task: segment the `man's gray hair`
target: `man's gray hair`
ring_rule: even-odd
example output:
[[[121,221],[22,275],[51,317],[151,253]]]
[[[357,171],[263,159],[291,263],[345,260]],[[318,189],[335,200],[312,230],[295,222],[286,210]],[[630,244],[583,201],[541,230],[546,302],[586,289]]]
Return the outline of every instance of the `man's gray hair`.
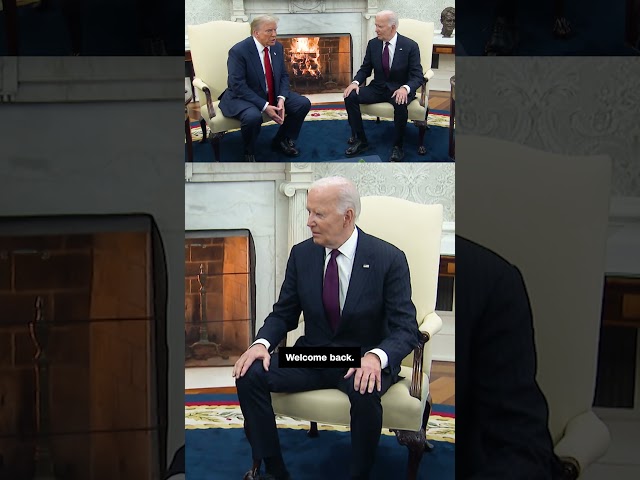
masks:
[[[397,29],[398,25],[399,27],[399,23],[398,14],[393,11],[389,10],[385,10],[377,13],[376,16],[386,16],[388,19],[388,25],[392,25],[391,26],[395,25]]]
[[[251,21],[250,26],[251,31],[250,34],[253,35],[254,31],[258,29],[262,24],[270,22],[275,22],[276,24],[280,21],[277,17],[270,15],[261,15],[256,17]]]
[[[331,186],[338,187],[337,209],[342,215],[350,208],[352,208],[355,214],[354,220],[358,219],[361,209],[360,196],[356,186],[352,181],[344,177],[338,176],[332,176],[319,179],[312,183],[308,190],[310,191],[316,188],[327,187]]]

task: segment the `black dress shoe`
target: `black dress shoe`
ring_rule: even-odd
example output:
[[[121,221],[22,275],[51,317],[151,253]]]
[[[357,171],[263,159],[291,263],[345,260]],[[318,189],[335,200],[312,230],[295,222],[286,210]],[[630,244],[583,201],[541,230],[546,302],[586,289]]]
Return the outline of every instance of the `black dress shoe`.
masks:
[[[245,162],[255,162],[255,155],[253,154],[245,154],[244,157]]]
[[[389,159],[390,162],[399,162],[403,160],[405,155],[404,156],[403,148],[400,146],[394,146],[392,152],[392,153]]]
[[[351,146],[346,149],[345,154],[347,157],[352,156],[360,154],[368,149],[368,144],[366,140],[362,140],[358,138],[354,142]]]
[[[295,157],[299,156],[299,152],[296,148],[294,142],[288,138],[284,138],[279,140],[275,139],[272,142],[271,147],[273,151],[277,151],[282,153],[290,157]]]
[[[509,56],[515,54],[519,43],[519,32],[514,22],[503,17],[497,17],[494,24],[491,36],[485,47],[485,55],[490,56]]]
[[[351,138],[350,136],[347,142],[349,145],[353,145],[355,142],[357,138],[355,136],[351,136]]]

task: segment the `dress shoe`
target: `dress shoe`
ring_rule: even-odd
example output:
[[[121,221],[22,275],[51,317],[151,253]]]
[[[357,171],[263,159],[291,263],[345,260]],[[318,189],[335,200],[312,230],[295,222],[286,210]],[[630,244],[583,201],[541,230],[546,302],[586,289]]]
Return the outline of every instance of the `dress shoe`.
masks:
[[[494,24],[491,36],[485,47],[485,55],[490,56],[509,56],[515,54],[519,43],[519,35],[518,30],[514,22],[503,17],[497,17]]]
[[[360,154],[368,149],[368,145],[367,141],[357,138],[351,146],[346,149],[345,154],[347,156],[352,156]]]
[[[288,138],[284,138],[279,140],[275,139],[272,142],[271,147],[273,151],[277,151],[282,153],[290,157],[295,157],[299,156],[299,152],[296,148],[294,142]]]
[[[400,146],[394,146],[392,152],[392,153],[389,159],[390,162],[399,162],[403,160],[405,155],[404,156],[403,148]]]
[[[347,142],[349,145],[353,145],[355,142],[357,138],[355,136],[351,136],[351,138],[350,136]]]
[[[245,154],[244,157],[244,161],[247,162],[255,162],[255,155],[253,154]]]

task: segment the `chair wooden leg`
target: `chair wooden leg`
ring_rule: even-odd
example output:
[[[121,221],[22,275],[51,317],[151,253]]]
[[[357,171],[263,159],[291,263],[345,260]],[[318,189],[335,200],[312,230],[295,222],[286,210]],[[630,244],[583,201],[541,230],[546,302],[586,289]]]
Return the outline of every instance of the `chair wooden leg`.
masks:
[[[318,431],[317,422],[310,422],[310,429],[308,432],[308,437],[313,438],[318,437],[319,435]]]
[[[220,140],[224,135],[225,132],[220,132],[213,134],[211,137],[211,144],[213,149],[214,155],[214,161],[216,162],[220,162]]]
[[[397,430],[390,430],[395,433],[398,443],[407,446],[409,451],[408,455],[407,480],[416,480],[420,462],[425,451],[431,451],[435,447],[426,440],[426,433],[432,401],[429,393],[427,400],[423,417],[422,426],[419,431]]]
[[[380,117],[376,117],[376,123],[379,124],[381,120],[380,121]]]
[[[201,119],[200,122],[201,129],[203,134],[202,141],[201,139],[200,143],[205,143],[208,139],[207,140],[206,121],[203,119]]]
[[[425,429],[418,430],[420,431],[393,430],[399,443],[408,447],[408,453],[407,480],[416,480],[420,462],[425,451],[426,439]]]

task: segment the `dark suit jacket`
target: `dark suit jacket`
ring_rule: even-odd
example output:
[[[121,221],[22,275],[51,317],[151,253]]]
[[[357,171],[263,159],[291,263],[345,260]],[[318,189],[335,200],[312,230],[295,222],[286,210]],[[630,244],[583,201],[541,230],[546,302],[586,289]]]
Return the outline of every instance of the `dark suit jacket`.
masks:
[[[254,38],[251,36],[235,45],[230,49],[227,63],[228,73],[228,87],[219,97],[220,102],[219,106],[224,115],[228,117],[234,117],[250,106],[255,106],[261,111],[268,99],[265,76],[262,66],[260,56],[256,48]],[[284,64],[284,50],[282,44],[276,42],[274,46],[270,48],[270,59],[273,71],[275,96],[288,97],[290,92],[289,87],[289,77]]]
[[[297,326],[300,313],[304,312],[305,334],[296,341],[296,346],[359,346],[362,354],[373,348],[381,348],[389,357],[388,371],[396,376],[400,369],[400,363],[418,344],[418,332],[415,307],[412,302],[409,269],[404,253],[393,245],[367,234],[359,229],[359,236],[348,290],[339,326],[335,334],[331,330],[323,308],[322,295],[324,271],[325,248],[315,244],[311,238],[293,247],[288,262],[284,280],[278,301],[255,338],[265,338],[274,347],[285,337],[286,333]]]
[[[371,39],[368,43],[364,60],[362,65],[354,78],[360,85],[364,85],[367,78],[374,72],[374,77],[370,86],[379,89],[387,88],[393,92],[403,85],[407,85],[411,88],[410,96],[414,97],[417,89],[422,85],[424,77],[420,59],[420,53],[418,45],[415,41],[398,33],[396,46],[393,60],[389,74],[389,79],[385,78],[384,71],[382,67],[382,58],[383,42],[377,38]]]
[[[548,427],[548,408],[545,399],[536,382],[536,358],[531,311],[527,294],[520,272],[512,265],[494,253],[462,237],[456,237],[456,296],[457,300],[456,323],[456,479],[482,479],[539,480],[555,478],[559,464],[554,454]]]

